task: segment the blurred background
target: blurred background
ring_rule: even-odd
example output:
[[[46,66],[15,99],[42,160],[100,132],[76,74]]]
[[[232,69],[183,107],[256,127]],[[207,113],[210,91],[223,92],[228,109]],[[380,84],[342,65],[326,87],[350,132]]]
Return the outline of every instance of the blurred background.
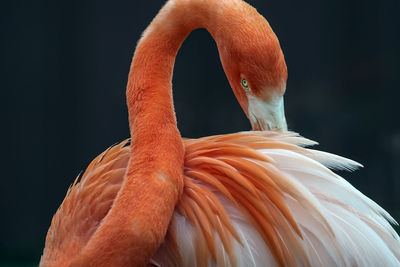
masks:
[[[165,0],[137,1],[74,0],[66,1],[37,0],[33,1],[2,1],[0,10],[1,32],[1,85],[3,123],[2,164],[0,194],[0,266],[34,266],[38,264],[51,218],[64,197],[66,190],[78,173],[86,167],[95,156],[112,144],[127,138],[129,134],[125,98],[125,87],[132,55],[140,35],[163,4]],[[360,161],[366,167],[354,173],[340,173],[362,192],[369,196],[400,220],[400,114],[399,107],[400,47],[399,0],[274,1],[262,0],[248,0],[268,20],[280,40],[287,61],[289,76],[285,101],[286,115],[290,129],[319,142],[318,148]],[[186,40],[177,57],[174,78],[174,97],[179,129],[184,137],[196,137],[247,130],[251,127],[236,101],[221,67],[215,43],[205,30],[196,30]]]

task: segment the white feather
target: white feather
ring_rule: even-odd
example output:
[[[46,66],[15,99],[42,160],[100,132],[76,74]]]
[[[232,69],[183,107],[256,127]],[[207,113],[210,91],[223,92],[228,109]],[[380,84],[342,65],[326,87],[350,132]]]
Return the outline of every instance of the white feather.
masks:
[[[396,232],[390,224],[396,223],[394,219],[381,207],[356,189],[341,177],[331,171],[327,167],[334,169],[353,170],[362,166],[356,162],[339,156],[315,150],[293,151],[275,148],[258,150],[272,160],[273,166],[263,166],[277,168],[283,175],[279,181],[275,181],[284,193],[286,202],[304,237],[298,240],[305,250],[311,266],[400,266],[400,239]],[[272,253],[257,231],[232,202],[223,196],[217,190],[212,189],[225,208],[244,246],[235,241],[234,246],[238,266],[274,266],[278,265]],[[177,239],[184,266],[196,266],[193,227],[187,219],[175,212]],[[294,133],[254,132],[267,138],[300,146],[313,145],[317,143],[301,137]],[[219,266],[223,263],[229,263],[229,258],[216,233],[217,264],[210,259],[209,266]],[[299,267],[306,265],[301,256],[293,255]],[[286,244],[287,248],[295,254],[296,249],[289,239]],[[279,232],[280,237],[284,240],[288,237],[287,233]],[[283,227],[277,230],[282,231]]]

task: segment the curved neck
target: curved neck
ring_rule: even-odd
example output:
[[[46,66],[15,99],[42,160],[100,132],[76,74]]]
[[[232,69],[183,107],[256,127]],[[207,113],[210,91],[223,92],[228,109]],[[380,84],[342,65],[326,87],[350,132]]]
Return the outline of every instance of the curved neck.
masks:
[[[172,76],[176,56],[183,42],[192,30],[199,28],[206,28],[211,34],[215,33],[218,17],[215,13],[210,17],[210,8],[217,8],[222,1],[208,0],[169,0],[163,7],[144,32],[136,48],[130,69],[126,93],[129,116],[130,131],[131,135],[132,158],[129,165],[129,170],[136,174],[144,171],[161,172],[171,179],[171,183],[175,186],[178,193],[182,192],[182,180],[173,178],[182,176],[184,150],[178,129],[173,105],[172,88]]]
[[[136,48],[130,70],[127,87],[127,100],[133,156],[129,168],[136,171],[145,169],[150,170],[160,171],[159,165],[169,165],[171,170],[161,170],[169,175],[176,169],[182,170],[184,150],[177,147],[182,147],[181,138],[177,126],[173,104],[172,89],[172,76],[176,56],[183,42],[192,30],[199,28],[206,28],[214,38],[219,48],[227,39],[220,27],[225,24],[226,12],[232,13],[243,2],[239,0],[170,0],[163,7],[145,31]],[[182,182],[174,180],[178,187],[178,192],[182,191]]]
[[[148,123],[148,116],[154,115],[158,117],[151,119],[157,121],[158,125],[165,123],[176,125],[174,112],[172,104],[173,102],[171,89],[172,87],[172,77],[175,60],[177,53],[183,42],[192,30],[199,28],[206,28],[214,38],[218,35],[216,26],[224,5],[222,0],[217,1],[203,0],[176,0],[172,1],[168,1],[145,31],[137,46],[131,66],[127,88],[127,101],[129,112],[129,117],[132,139],[142,130],[142,120]],[[141,114],[145,114],[146,120],[142,118]],[[163,120],[161,124],[159,120]]]
[[[183,41],[191,31],[197,28],[204,27],[211,33],[218,43],[218,20],[227,7],[224,0],[169,0],[161,10],[144,33],[137,46],[131,66],[127,87],[127,99],[131,137],[132,154],[130,159],[122,186],[110,210],[86,246],[70,266],[99,266],[106,261],[116,266],[145,266],[163,240],[176,204],[183,190],[183,176],[184,150],[181,137],[177,127],[173,104],[171,85],[173,69],[176,55]],[[238,4],[241,0],[230,0],[229,3]]]

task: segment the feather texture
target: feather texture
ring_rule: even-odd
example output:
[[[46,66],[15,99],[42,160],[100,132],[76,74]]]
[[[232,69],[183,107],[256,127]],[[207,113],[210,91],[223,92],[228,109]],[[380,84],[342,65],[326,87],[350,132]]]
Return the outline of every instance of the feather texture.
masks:
[[[379,266],[400,266],[400,239],[390,224],[397,223],[385,210],[357,190],[342,178],[327,168],[353,170],[361,166],[355,162],[329,153],[303,148],[317,143],[290,132],[246,132],[184,140],[185,150],[184,185],[183,193],[176,208],[164,241],[152,259],[162,266]],[[86,245],[84,241],[77,246],[75,242],[77,236],[86,236],[85,241],[93,234],[110,208],[123,180],[126,166],[130,156],[130,149],[126,140],[104,152],[91,162],[80,181],[76,180],[68,191],[65,199],[54,217],[45,242],[52,243],[52,251],[44,251],[44,257],[56,257],[64,253],[74,255]],[[62,217],[70,221],[59,222]],[[68,235],[60,235],[59,232],[68,232]],[[68,236],[61,240],[59,236]]]

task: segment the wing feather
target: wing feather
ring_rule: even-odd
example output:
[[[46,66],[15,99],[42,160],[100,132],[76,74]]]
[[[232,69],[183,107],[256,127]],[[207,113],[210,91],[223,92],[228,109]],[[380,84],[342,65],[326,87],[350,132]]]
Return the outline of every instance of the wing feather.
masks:
[[[317,143],[292,132],[257,131],[213,136],[197,139],[184,139],[185,150],[184,189],[176,208],[164,241],[152,258],[162,266],[373,266],[400,266],[400,238],[390,224],[396,224],[395,220],[381,207],[353,187],[345,180],[330,170],[354,170],[362,166],[354,161],[328,153],[306,148]],[[54,217],[46,239],[46,247],[52,247],[52,251],[45,249],[43,257],[51,260],[61,256],[71,257],[84,247],[109,210],[120,188],[130,156],[129,140],[125,140],[103,152],[91,162],[85,172],[77,177],[67,192],[66,197]]]

